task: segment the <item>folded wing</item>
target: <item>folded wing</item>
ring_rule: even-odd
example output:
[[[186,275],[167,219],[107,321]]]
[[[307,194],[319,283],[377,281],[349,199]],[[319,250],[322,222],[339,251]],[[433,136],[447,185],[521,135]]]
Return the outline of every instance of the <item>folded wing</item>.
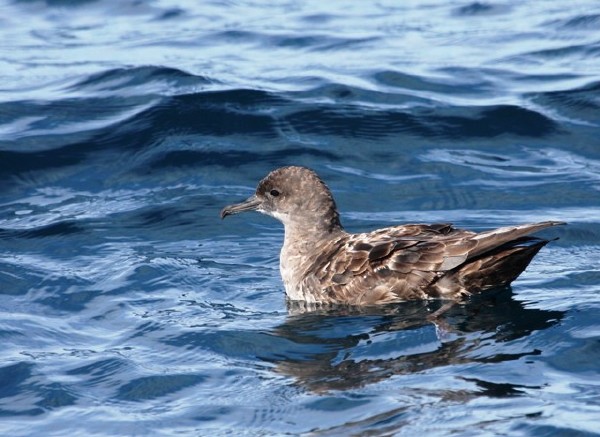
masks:
[[[332,299],[357,297],[363,305],[367,299],[375,304],[388,301],[442,297],[455,298],[466,293],[476,292],[494,285],[505,285],[517,277],[537,252],[548,241],[526,235],[562,223],[550,221],[500,228],[480,233],[457,229],[449,224],[436,224],[430,225],[414,224],[381,229],[371,233],[355,234],[344,240],[334,242],[333,247],[323,256],[318,269],[321,282],[334,284],[324,291],[331,295]]]

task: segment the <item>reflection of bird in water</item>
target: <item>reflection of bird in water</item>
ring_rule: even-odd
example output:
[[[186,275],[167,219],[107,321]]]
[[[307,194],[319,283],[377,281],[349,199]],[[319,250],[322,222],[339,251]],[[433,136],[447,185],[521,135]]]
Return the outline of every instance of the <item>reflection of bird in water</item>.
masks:
[[[281,220],[285,227],[285,239],[280,258],[280,268],[287,295],[291,300],[320,304],[368,305],[435,298],[454,300],[491,288],[508,285],[517,278],[548,240],[528,236],[528,234],[562,223],[550,221],[506,227],[480,233],[457,229],[448,224],[413,224],[380,229],[369,233],[349,234],[342,228],[335,202],[329,189],[313,171],[303,167],[290,166],[278,169],[272,172],[259,183],[256,193],[244,202],[223,208],[221,217],[248,210],[257,210]]]
[[[527,355],[537,355],[541,352],[535,349],[508,353],[498,353],[498,347],[482,348],[482,341],[502,343],[529,335],[533,331],[545,329],[557,323],[563,316],[563,312],[524,308],[520,302],[513,300],[509,287],[477,298],[464,305],[456,305],[445,313],[442,320],[444,332],[440,335],[426,316],[437,303],[419,301],[369,308],[349,307],[318,311],[288,317],[287,322],[276,328],[274,334],[288,340],[287,356],[264,358],[275,363],[277,372],[293,377],[298,384],[312,391],[319,392],[365,386],[396,375],[422,372],[429,369],[466,363],[488,363],[515,360]],[[474,380],[481,389],[477,394],[509,395],[519,388],[508,384],[497,385],[483,380]],[[289,346],[289,342],[298,346],[297,352]]]

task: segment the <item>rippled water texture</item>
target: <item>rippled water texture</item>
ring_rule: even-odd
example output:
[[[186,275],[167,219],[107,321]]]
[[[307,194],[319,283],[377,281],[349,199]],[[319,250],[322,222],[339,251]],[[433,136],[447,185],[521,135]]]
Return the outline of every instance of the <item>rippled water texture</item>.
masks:
[[[227,435],[436,435],[598,436],[600,419],[600,4],[596,1],[379,1],[375,2],[269,1],[0,0],[0,434],[8,436]],[[553,239],[511,289],[498,290],[451,309],[436,325],[425,320],[441,303],[410,303],[365,311],[346,309],[310,312],[286,305],[277,261],[284,230],[279,223],[255,213],[220,221],[218,210],[251,194],[257,181],[273,168],[288,164],[312,166],[332,186],[347,229],[357,232],[402,222],[447,222],[477,230],[516,223],[552,219],[570,223],[541,233]]]

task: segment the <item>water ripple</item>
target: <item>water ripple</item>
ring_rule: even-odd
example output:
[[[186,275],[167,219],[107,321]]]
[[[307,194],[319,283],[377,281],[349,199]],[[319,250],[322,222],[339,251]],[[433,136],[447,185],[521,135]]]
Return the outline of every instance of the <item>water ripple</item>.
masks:
[[[548,2],[354,2],[341,7],[334,2],[210,1],[201,3],[90,0],[4,1],[0,23],[0,333],[0,414],[5,435],[273,435],[428,434],[552,435],[597,433],[599,388],[597,383],[600,234],[599,73],[598,7],[586,0],[574,0],[566,7]],[[345,226],[352,232],[406,222],[451,222],[476,230],[517,223],[555,219],[569,224],[539,233],[551,240],[514,285],[454,306],[434,324],[426,318],[441,302],[422,302],[367,309],[313,307],[286,302],[277,264],[284,228],[269,218],[255,214],[220,221],[220,208],[253,194],[256,182],[274,167],[292,164],[314,167],[333,190]]]

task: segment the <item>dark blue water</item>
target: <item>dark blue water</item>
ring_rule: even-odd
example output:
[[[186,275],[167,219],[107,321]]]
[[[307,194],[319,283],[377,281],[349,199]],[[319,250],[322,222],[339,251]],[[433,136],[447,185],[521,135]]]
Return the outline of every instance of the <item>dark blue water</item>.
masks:
[[[594,1],[479,2],[434,0],[426,2],[220,1],[0,0],[0,434],[8,436],[335,435],[587,436],[600,434],[600,3]],[[255,213],[220,221],[218,210],[251,194],[257,181],[273,168],[290,164],[311,166],[329,183],[337,199],[346,228],[355,232],[400,222],[449,222],[476,230],[536,220],[565,220],[569,225],[542,233],[553,239],[512,287],[452,308],[437,326],[424,319],[439,303],[409,303],[365,312],[345,310],[306,313],[286,306],[277,262],[284,231],[279,223]]]

